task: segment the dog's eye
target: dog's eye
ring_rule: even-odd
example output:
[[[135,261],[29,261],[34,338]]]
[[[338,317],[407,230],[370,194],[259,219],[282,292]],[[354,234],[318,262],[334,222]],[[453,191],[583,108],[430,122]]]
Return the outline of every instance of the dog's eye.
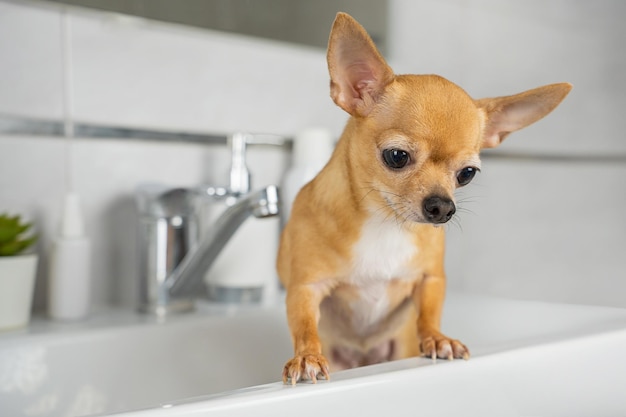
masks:
[[[409,154],[405,151],[398,149],[385,149],[382,153],[385,164],[389,167],[393,169],[400,169],[406,166],[410,159]]]
[[[481,171],[477,168],[473,167],[464,167],[457,175],[457,179],[459,186],[463,186],[468,184],[471,182],[475,175],[477,171]]]

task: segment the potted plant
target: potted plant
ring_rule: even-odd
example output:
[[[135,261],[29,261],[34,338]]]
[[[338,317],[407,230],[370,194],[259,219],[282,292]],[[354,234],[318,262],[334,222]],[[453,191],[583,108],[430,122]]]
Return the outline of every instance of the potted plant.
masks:
[[[30,316],[38,258],[36,253],[29,251],[37,239],[36,235],[28,235],[33,223],[24,223],[19,215],[11,216],[7,214],[0,214],[0,331],[26,326],[30,320]]]

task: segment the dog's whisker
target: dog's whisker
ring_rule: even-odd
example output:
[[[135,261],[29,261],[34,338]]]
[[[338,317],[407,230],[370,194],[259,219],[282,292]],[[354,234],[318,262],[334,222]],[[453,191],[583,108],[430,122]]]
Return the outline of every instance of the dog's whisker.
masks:
[[[472,210],[464,206],[465,202],[463,201],[457,201],[457,206],[456,206],[458,214],[459,213],[463,213],[464,214],[466,213],[470,214],[475,215],[477,214]]]
[[[452,226],[456,226],[460,231],[462,233],[464,232],[461,221],[459,220],[461,219],[456,216],[454,216],[450,221],[450,227]]]
[[[360,201],[361,202],[363,202],[372,192],[377,191],[376,189],[372,188],[370,188],[368,192],[364,194]],[[364,186],[363,188],[365,188]]]

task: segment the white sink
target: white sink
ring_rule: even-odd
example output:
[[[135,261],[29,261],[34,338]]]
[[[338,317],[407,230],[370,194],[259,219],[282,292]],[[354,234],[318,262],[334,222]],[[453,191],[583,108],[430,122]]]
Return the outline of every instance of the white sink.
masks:
[[[31,329],[23,332],[0,334],[0,417],[35,416],[77,416],[106,413],[155,406],[174,400],[215,393],[280,380],[283,363],[293,353],[283,307],[230,309],[204,305],[196,313],[174,317],[162,323],[151,317],[130,312],[101,314],[81,324],[34,323]]]
[[[358,415],[364,417],[385,415],[526,415],[601,416],[626,415],[626,359],[626,310],[620,309],[506,300],[466,295],[452,295],[447,299],[443,327],[445,332],[464,341],[473,352],[470,361],[439,361],[417,358],[334,373],[330,382],[285,386],[279,381],[283,363],[292,355],[283,306],[228,311],[205,306],[200,312],[159,324],[150,319],[132,314],[106,314],[82,324],[68,325],[37,323],[28,332],[0,334],[0,416],[58,416],[119,413],[125,417],[283,416]]]

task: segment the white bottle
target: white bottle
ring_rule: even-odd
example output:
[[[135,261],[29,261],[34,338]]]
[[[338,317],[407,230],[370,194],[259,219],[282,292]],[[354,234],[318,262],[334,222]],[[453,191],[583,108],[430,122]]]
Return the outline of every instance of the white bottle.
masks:
[[[60,231],[60,235],[54,240],[51,253],[49,267],[49,293],[48,304],[50,317],[62,320],[77,320],[83,318],[88,314],[90,302],[91,260],[91,247],[89,239],[85,235],[84,224],[78,195],[70,193],[65,198]]]
[[[275,270],[275,259],[278,247],[279,221],[278,217],[261,219],[249,216],[226,244],[212,266],[205,278],[209,292],[209,298],[218,301],[227,301],[244,303],[249,302],[271,302],[275,297],[278,286]],[[226,208],[215,204],[213,208],[215,214],[220,213]]]
[[[298,193],[303,186],[314,178],[322,169],[329,160],[334,148],[334,142],[331,134],[327,129],[321,128],[308,128],[298,133],[294,139],[293,145],[291,166],[285,174],[281,190],[282,210],[281,217],[283,225],[286,223],[290,215],[292,205]]]

